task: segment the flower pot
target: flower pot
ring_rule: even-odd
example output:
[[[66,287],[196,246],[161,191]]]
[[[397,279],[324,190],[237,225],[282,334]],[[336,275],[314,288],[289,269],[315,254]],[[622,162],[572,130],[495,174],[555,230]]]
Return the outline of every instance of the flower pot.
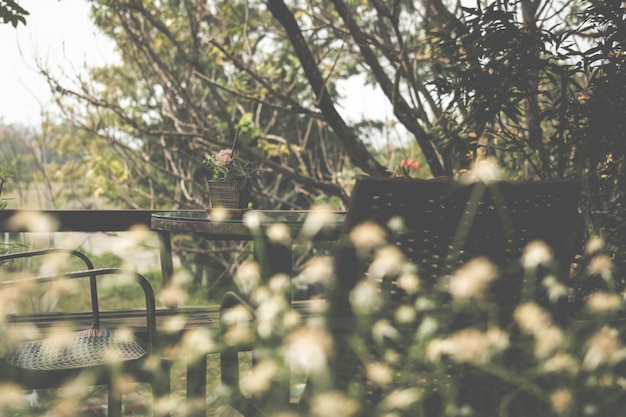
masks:
[[[237,182],[221,181],[212,181],[214,180],[208,182],[209,194],[209,207],[214,208],[243,209],[247,208],[250,200],[249,192],[243,192],[239,190]]]

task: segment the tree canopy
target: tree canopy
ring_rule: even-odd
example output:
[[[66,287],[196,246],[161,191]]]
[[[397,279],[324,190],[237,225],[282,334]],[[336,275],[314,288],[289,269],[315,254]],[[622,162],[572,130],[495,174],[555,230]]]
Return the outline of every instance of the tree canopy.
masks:
[[[30,13],[13,0],[3,0],[0,4],[0,18],[4,24],[10,23],[13,27],[17,27],[19,23],[26,24],[26,17]]]
[[[253,197],[258,207],[275,208],[305,207],[321,199],[340,205],[347,200],[354,175],[452,176],[468,168],[475,159],[488,155],[498,160],[513,179],[588,178],[602,182],[601,172],[609,170],[621,177],[622,145],[623,9],[620,1],[502,0],[470,3],[435,0],[354,1],[346,0],[287,2],[283,0],[223,1],[125,1],[92,0],[93,18],[100,29],[117,43],[122,63],[93,69],[90,77],[69,85],[48,76],[65,118],[84,132],[83,139],[66,138],[83,149],[84,167],[89,167],[91,178],[99,178],[103,192],[129,207],[202,207],[206,200],[206,174],[201,163],[204,158],[230,144],[236,130],[240,130],[239,156],[260,163],[264,190]],[[358,76],[365,80],[363,86],[375,88],[394,113],[387,119],[369,116],[354,120],[342,106],[343,85]],[[419,170],[410,165],[400,163],[407,160],[419,161]],[[615,197],[618,189],[612,185],[607,193]]]

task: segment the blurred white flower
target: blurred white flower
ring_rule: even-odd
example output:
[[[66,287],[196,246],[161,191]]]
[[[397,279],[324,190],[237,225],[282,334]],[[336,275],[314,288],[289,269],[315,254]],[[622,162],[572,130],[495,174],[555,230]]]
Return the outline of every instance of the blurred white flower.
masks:
[[[252,394],[262,394],[271,388],[272,382],[276,379],[275,377],[280,370],[280,366],[277,363],[270,359],[265,359],[254,366],[249,374],[247,374],[242,378],[241,383],[243,390]]]
[[[360,407],[358,403],[348,397],[343,393],[336,391],[332,392],[326,392],[315,396],[312,401],[312,405],[311,409],[313,417],[329,417],[333,416],[350,417],[357,413]]]
[[[495,265],[486,258],[481,257],[470,260],[453,273],[450,279],[448,290],[452,297],[459,300],[465,300],[471,298],[476,297],[482,293],[488,285],[498,277],[498,271]]]
[[[400,305],[396,310],[394,316],[395,319],[398,323],[405,324],[414,322],[417,316],[417,312],[414,306],[406,305]]]
[[[361,280],[350,293],[350,300],[353,310],[358,314],[370,314],[376,312],[380,307],[382,303],[381,295],[379,287],[376,283],[370,280]]]
[[[522,259],[523,267],[527,269],[534,269],[541,265],[549,264],[553,259],[553,250],[543,241],[539,240],[535,240],[528,243],[523,250]]]
[[[622,300],[620,296],[616,294],[611,294],[604,292],[599,291],[590,295],[587,300],[587,306],[592,310],[596,312],[603,313],[608,313],[618,311],[622,308]]]
[[[499,180],[503,178],[503,172],[495,158],[491,157],[485,157],[487,158],[482,158],[475,161],[472,167],[462,178],[464,182],[484,182],[486,183]]]
[[[534,354],[539,359],[545,359],[555,352],[561,345],[563,343],[564,337],[563,331],[559,328],[555,326],[549,326],[541,331],[534,334],[535,340],[535,347]]]
[[[398,277],[396,281],[396,285],[410,295],[416,294],[420,287],[420,281],[418,275],[413,272],[405,271]]]
[[[237,270],[234,277],[234,281],[240,290],[245,294],[250,294],[253,290],[257,288],[261,280],[261,272],[259,264],[253,261],[246,260],[242,263]]]
[[[390,322],[384,319],[376,321],[372,327],[372,334],[375,341],[381,342],[385,339],[390,339],[394,340],[399,338],[400,332],[396,328],[392,326]]]
[[[543,309],[537,304],[533,302],[528,302],[517,306],[514,312],[514,318],[521,329],[530,334],[535,334],[546,329],[552,325],[552,321],[548,312]]]
[[[311,212],[308,214],[300,231],[303,238],[311,238],[318,234],[318,232],[327,226],[332,224],[337,218],[330,207],[325,205],[320,205],[312,208]]]
[[[601,275],[605,280],[610,278],[612,276],[611,271],[613,267],[613,261],[609,256],[605,255],[597,255],[591,259],[588,268],[589,273]]]
[[[274,223],[267,227],[266,233],[267,237],[271,242],[283,245],[284,246],[291,246],[291,233],[289,227],[282,223]]]
[[[603,364],[613,365],[626,357],[626,351],[621,343],[618,331],[614,328],[604,327],[590,338],[587,344],[587,350],[583,359],[582,368],[588,370],[593,370]]]
[[[41,233],[44,232],[55,232],[59,230],[59,222],[52,216],[46,214],[26,211],[19,211],[8,220],[9,227],[12,229],[23,230],[29,232]]]
[[[479,330],[474,328],[470,328],[459,331],[444,339],[435,339],[431,341],[427,347],[426,357],[431,361],[438,361],[442,355],[448,355],[458,362],[464,362],[478,364],[482,364],[486,363],[496,354],[508,348],[509,344],[509,338],[507,333],[498,328],[492,328],[485,332]]]
[[[428,337],[436,332],[439,326],[437,319],[431,316],[426,316],[421,322],[418,328],[417,333],[420,338]]]
[[[398,409],[399,410],[403,410],[407,408],[419,400],[421,396],[422,391],[417,388],[405,388],[403,389],[397,389],[392,391],[387,395],[383,401],[383,405],[390,410]]]
[[[384,229],[376,223],[369,221],[367,221],[354,227],[349,234],[351,240],[356,247],[368,250],[385,242],[387,235]]]
[[[550,394],[550,400],[552,408],[557,414],[565,414],[574,407],[574,397],[572,392],[568,389],[564,388],[560,388]]]
[[[263,221],[265,217],[262,213],[256,210],[252,210],[245,213],[243,217],[243,222],[245,226],[249,229],[253,231],[259,230]]]
[[[567,373],[571,375],[576,375],[579,370],[579,365],[576,359],[571,355],[563,352],[559,352],[547,359],[543,364],[543,368],[546,372],[551,373],[558,373],[563,372]]]
[[[599,251],[604,247],[604,243],[605,243],[603,238],[599,236],[592,236],[588,241],[585,248],[585,252],[588,254],[593,254]]]
[[[327,285],[334,275],[333,264],[333,258],[330,256],[324,256],[318,255],[310,259],[304,266],[301,273],[295,278],[295,285],[302,285],[306,286],[319,283]]]
[[[387,363],[379,362],[375,362],[368,364],[366,370],[368,379],[377,385],[381,386],[385,386],[389,384],[393,379],[393,371]]]
[[[401,250],[396,245],[386,245],[376,251],[374,258],[368,270],[368,274],[373,278],[382,278],[388,275],[396,275],[400,272],[403,265],[407,260]]]
[[[305,372],[310,371],[321,371],[327,367],[328,357],[332,349],[332,337],[325,331],[319,328],[311,327],[304,327],[293,332],[289,336],[286,342],[285,352],[293,370]]]
[[[403,218],[399,216],[394,216],[388,221],[387,225],[392,232],[398,233],[404,231],[406,228],[405,223]]]
[[[557,302],[561,298],[568,296],[568,290],[567,286],[557,280],[557,278],[553,275],[547,275],[542,282],[543,286],[547,289],[548,297],[551,302]]]

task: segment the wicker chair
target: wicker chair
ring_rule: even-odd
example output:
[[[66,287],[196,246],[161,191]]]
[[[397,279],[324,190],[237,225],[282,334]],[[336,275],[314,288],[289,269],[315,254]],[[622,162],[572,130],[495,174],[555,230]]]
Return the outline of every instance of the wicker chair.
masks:
[[[71,280],[85,278],[89,278],[91,301],[91,326],[59,336],[51,336],[38,340],[23,341],[6,352],[0,362],[0,380],[14,382],[29,390],[38,389],[59,388],[79,375],[88,373],[88,381],[94,385],[106,385],[108,389],[108,416],[122,416],[122,400],[116,385],[120,375],[131,375],[137,382],[148,382],[152,386],[154,399],[170,394],[170,364],[164,360],[160,360],[157,367],[147,367],[145,362],[152,354],[156,328],[155,300],[153,291],[147,279],[142,275],[117,268],[108,268],[96,269],[87,256],[76,250],[48,249],[0,255],[0,264],[21,258],[30,258],[63,254],[83,261],[86,267],[82,270],[43,276],[36,276],[0,282],[0,291],[5,291],[31,284],[43,284],[66,279]],[[134,282],[140,285],[145,296],[146,308],[146,334],[138,338],[121,337],[115,330],[102,327],[97,288],[97,281],[106,277],[125,275],[133,278]],[[8,317],[9,321],[19,322],[20,317]]]
[[[367,271],[368,264],[349,239],[350,232],[357,226],[367,221],[374,222],[386,230],[390,241],[396,244],[408,259],[417,265],[422,285],[438,285],[440,280],[466,261],[478,256],[486,256],[502,269],[506,279],[497,280],[491,289],[500,309],[499,319],[502,326],[510,325],[512,309],[519,299],[522,284],[521,267],[518,261],[525,245],[535,239],[544,240],[554,251],[555,258],[566,271],[573,260],[581,238],[581,223],[578,212],[580,183],[567,181],[531,182],[508,182],[464,184],[448,180],[383,179],[361,176],[356,182],[347,216],[343,238],[335,258],[337,284],[329,298],[329,323],[335,342],[335,349],[330,368],[337,389],[348,393],[350,383],[359,380],[365,385],[362,367],[350,341],[354,336],[355,323],[349,297],[351,292]],[[478,416],[498,415],[496,411],[502,404],[500,395],[506,387],[470,383],[468,388],[458,393],[461,400],[471,404]],[[433,398],[426,415],[434,416],[443,415]],[[564,303],[556,310],[562,320],[568,313],[568,304]],[[398,219],[402,219],[403,227],[401,232],[389,227]],[[460,315],[451,326],[463,327],[466,318]],[[376,392],[368,392],[365,397],[376,402]],[[469,381],[477,381],[476,375],[469,373]],[[407,351],[411,346],[399,346],[400,351]],[[381,288],[392,290],[392,285]],[[373,411],[370,406],[363,409]]]

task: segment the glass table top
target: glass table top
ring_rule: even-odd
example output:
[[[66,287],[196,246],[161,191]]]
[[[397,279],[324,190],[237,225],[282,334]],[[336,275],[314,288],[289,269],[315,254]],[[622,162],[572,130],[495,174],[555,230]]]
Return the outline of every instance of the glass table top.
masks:
[[[323,230],[338,234],[342,228],[346,213],[341,211],[317,210],[226,210],[215,209],[210,211],[202,210],[192,210],[170,211],[152,214],[152,230],[174,232],[188,232],[202,234],[206,237],[218,239],[236,236],[243,237],[250,235],[250,228],[257,226],[264,228],[276,224],[282,224],[297,232],[301,230],[313,232]]]

